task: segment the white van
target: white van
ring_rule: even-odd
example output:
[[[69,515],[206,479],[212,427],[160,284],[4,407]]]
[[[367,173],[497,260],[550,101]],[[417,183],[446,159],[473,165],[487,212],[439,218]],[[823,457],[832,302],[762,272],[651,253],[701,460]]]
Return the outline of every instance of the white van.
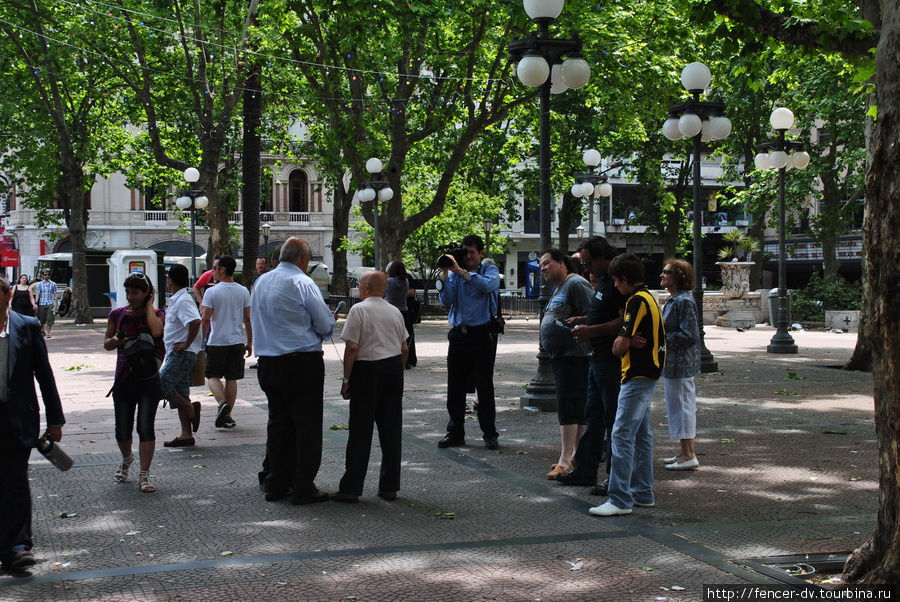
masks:
[[[332,280],[332,276],[328,270],[328,266],[322,263],[316,263],[310,262],[307,271],[307,273],[313,280],[320,289],[323,299],[327,302],[330,298],[330,292]]]

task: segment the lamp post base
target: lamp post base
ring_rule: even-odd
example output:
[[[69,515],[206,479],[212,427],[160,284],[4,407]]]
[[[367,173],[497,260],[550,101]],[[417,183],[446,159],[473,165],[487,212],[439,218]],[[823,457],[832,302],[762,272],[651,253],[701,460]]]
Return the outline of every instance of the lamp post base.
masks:
[[[701,354],[700,369],[700,373],[709,373],[718,372],[718,364],[713,355],[710,353],[707,355]]]
[[[793,338],[786,331],[782,333],[779,330],[772,338],[767,348],[767,353],[788,354],[794,354],[798,353],[798,347],[795,343]]]
[[[542,411],[552,412],[557,410],[556,389],[555,376],[550,366],[549,355],[541,349],[537,356],[539,362],[537,372],[527,386],[525,394],[520,397],[520,407],[530,406],[538,408]]]

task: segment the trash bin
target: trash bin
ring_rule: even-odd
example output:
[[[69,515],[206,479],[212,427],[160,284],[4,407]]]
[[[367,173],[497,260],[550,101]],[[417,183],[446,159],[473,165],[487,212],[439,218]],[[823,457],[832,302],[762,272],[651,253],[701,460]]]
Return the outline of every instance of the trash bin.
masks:
[[[775,325],[778,309],[778,288],[774,288],[769,291],[769,324],[774,327]],[[791,316],[791,308],[792,294],[789,288],[786,292],[787,316],[786,322],[789,327],[792,323]]]

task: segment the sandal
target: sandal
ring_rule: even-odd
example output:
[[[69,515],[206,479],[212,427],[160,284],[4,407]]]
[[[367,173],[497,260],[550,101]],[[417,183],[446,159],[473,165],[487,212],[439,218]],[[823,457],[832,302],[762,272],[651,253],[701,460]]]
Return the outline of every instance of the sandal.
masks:
[[[149,470],[141,470],[139,473],[139,485],[140,491],[144,493],[155,492],[156,490],[150,482],[149,477]]]
[[[122,483],[126,482],[128,477],[129,469],[134,460],[133,453],[127,457],[124,457],[122,463],[115,473],[114,478],[117,483]]]

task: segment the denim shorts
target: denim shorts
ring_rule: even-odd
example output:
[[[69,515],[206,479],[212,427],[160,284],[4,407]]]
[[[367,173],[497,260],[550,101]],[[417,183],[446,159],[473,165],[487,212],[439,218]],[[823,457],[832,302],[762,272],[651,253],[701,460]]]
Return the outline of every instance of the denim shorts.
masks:
[[[188,398],[190,394],[190,376],[197,358],[197,354],[189,351],[183,351],[177,352],[173,351],[167,355],[160,371],[160,383],[162,398],[168,399],[176,393]],[[172,409],[178,409],[173,404]]]

